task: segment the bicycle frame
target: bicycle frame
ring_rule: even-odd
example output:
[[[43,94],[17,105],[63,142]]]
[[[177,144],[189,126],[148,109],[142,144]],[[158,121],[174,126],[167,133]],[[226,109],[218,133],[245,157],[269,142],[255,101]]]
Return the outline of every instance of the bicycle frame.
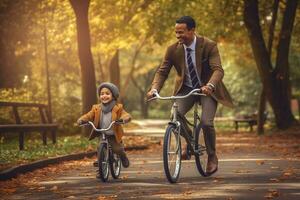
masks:
[[[102,139],[99,143],[97,150],[97,155],[99,171],[99,176],[103,182],[107,181],[109,176],[109,172],[105,170],[109,170],[110,167],[110,170],[113,178],[116,179],[119,177],[120,171],[121,162],[119,159],[115,160],[113,150],[112,152],[112,147],[108,141],[107,134],[104,132],[110,130],[115,123],[122,124],[124,124],[124,122],[114,121],[106,128],[102,129],[97,129],[94,124],[90,121],[80,126],[91,125],[93,129],[92,131],[96,131],[98,133],[102,133]],[[114,163],[118,163],[116,168],[114,167]],[[105,148],[106,150],[107,151],[103,152]],[[105,167],[103,169],[103,163]],[[116,172],[115,169],[117,170]]]
[[[190,153],[195,155],[196,163],[198,169],[201,174],[205,175],[205,173],[203,172],[199,157],[203,153],[199,149],[198,140],[199,142],[199,136],[200,132],[196,132],[200,126],[199,125],[200,118],[198,114],[198,103],[194,103],[194,124],[191,124],[186,118],[182,119],[194,127],[193,131],[191,136],[186,132],[185,127],[181,127],[182,125],[178,119],[183,117],[178,112],[178,103],[175,101],[178,99],[183,99],[188,97],[192,95],[200,95],[205,96],[205,94],[202,94],[200,89],[194,89],[187,94],[182,96],[161,97],[156,90],[154,93],[154,97],[148,100],[150,101],[155,99],[168,100],[173,100],[172,111],[172,118],[166,130],[164,139],[163,148],[163,162],[164,166],[165,174],[167,178],[170,183],[176,183],[178,179],[180,173],[181,165],[181,149],[182,151],[181,142],[181,136],[185,137],[189,148]]]
[[[206,96],[205,94],[201,93],[201,89],[194,89],[187,94],[182,96],[161,97],[156,90],[154,93],[154,97],[148,100],[149,101],[151,101],[155,99],[166,100],[171,100],[173,101],[172,110],[172,120],[170,123],[174,124],[178,128],[179,126],[179,134],[181,131],[180,129],[181,125],[178,119],[178,105],[176,101],[178,99],[183,99],[188,97],[192,95],[205,96]],[[197,120],[199,119],[198,110],[198,103],[195,103],[194,108],[194,128],[197,124]],[[195,136],[195,128],[194,129],[192,132],[193,136],[192,134],[193,139]],[[179,135],[178,138],[180,141],[180,134],[177,135]],[[194,149],[194,145],[192,145],[193,147]]]

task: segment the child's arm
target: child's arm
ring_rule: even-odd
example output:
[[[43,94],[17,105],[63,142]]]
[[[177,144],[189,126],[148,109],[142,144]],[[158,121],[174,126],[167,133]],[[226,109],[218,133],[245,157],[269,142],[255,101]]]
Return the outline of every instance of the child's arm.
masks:
[[[91,110],[87,113],[81,116],[77,121],[78,124],[81,124],[85,122],[92,121],[94,120],[95,114],[95,110],[94,105]]]
[[[122,108],[121,111],[121,117],[120,118],[124,120],[124,123],[127,123],[131,121],[131,115],[130,114],[126,112],[124,108]]]

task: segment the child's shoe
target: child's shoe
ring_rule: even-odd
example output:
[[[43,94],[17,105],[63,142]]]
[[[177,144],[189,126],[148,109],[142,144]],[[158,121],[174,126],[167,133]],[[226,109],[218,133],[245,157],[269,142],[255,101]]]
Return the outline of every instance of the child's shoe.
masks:
[[[98,160],[97,160],[93,162],[93,166],[96,167],[98,167]]]
[[[128,168],[130,163],[129,162],[129,161],[126,155],[122,155],[124,156],[120,156],[122,164],[124,168]]]

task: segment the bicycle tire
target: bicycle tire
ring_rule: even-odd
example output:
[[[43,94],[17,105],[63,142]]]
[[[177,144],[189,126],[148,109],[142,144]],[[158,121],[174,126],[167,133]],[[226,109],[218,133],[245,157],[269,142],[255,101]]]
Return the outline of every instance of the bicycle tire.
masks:
[[[114,179],[118,179],[119,176],[121,172],[121,161],[120,157],[111,150],[110,151],[109,162],[111,174]]]
[[[181,166],[181,147],[180,136],[179,136],[174,132],[176,129],[175,125],[169,125],[166,130],[164,138],[163,151],[163,161],[165,174],[167,178],[170,183],[176,183],[179,177]],[[175,161],[175,167],[174,172],[172,171],[174,170],[170,169],[170,157],[169,157],[171,153],[176,155],[175,156],[176,160]],[[171,147],[175,147],[174,152],[170,152],[170,148],[172,144],[172,140],[174,142],[175,140],[175,144]]]
[[[109,157],[108,148],[107,144],[104,143],[99,146],[98,156],[97,154],[98,160],[98,167],[100,178],[103,182],[106,182],[108,180],[109,174]]]
[[[203,177],[207,177],[208,175],[206,172],[207,159],[208,157],[206,150],[206,146],[205,144],[203,131],[200,124],[198,124],[196,128],[195,137],[195,151],[199,153],[195,155],[195,160],[198,171]]]

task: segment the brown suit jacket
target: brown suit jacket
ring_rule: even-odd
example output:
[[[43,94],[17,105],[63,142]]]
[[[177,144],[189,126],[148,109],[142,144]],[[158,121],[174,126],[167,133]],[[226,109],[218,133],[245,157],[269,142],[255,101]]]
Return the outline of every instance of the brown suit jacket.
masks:
[[[93,105],[92,109],[90,111],[79,118],[85,121],[93,121],[94,125],[97,127],[99,127],[100,122],[101,116],[101,108],[100,104],[95,104],[97,105]],[[118,104],[115,105],[112,110],[112,121],[114,121],[121,118],[124,119],[131,119],[131,116],[123,109],[123,105],[118,103]],[[115,134],[116,141],[119,143],[122,141],[122,136],[125,134],[121,125],[116,125],[115,123],[112,128]],[[96,134],[94,130],[93,130],[90,135],[89,138],[90,140],[95,138]],[[100,127],[101,128],[106,128],[104,127]]]
[[[207,38],[201,36],[197,36],[196,41],[196,65],[198,74],[201,79],[202,84],[212,83],[215,87],[215,90],[212,95],[216,100],[226,106],[233,107],[232,99],[231,99],[230,95],[222,81],[224,74],[219,53],[216,42],[212,41]],[[151,89],[156,89],[160,91],[173,65],[177,73],[175,82],[174,95],[176,95],[179,91],[183,85],[185,77],[185,72],[187,69],[185,62],[185,53],[183,45],[177,42],[168,47],[164,58],[162,63],[157,70],[155,74],[154,79],[152,83]]]

